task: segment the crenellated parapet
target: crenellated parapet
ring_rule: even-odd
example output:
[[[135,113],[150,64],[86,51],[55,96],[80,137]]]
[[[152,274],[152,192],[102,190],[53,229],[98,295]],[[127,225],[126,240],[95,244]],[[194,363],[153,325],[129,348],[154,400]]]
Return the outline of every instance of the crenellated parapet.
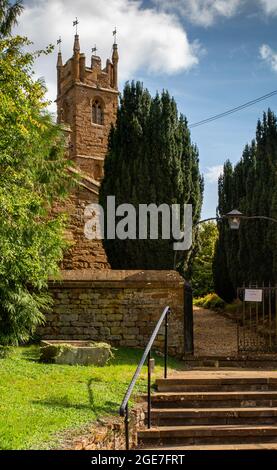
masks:
[[[113,45],[113,51],[111,59],[107,59],[106,66],[102,68],[101,58],[93,53],[88,65],[86,57],[81,51],[79,36],[77,33],[74,38],[73,52],[72,56],[64,65],[61,52],[58,53],[57,68],[57,122],[71,126],[71,142],[69,156],[84,175],[100,182],[103,176],[104,159],[107,151],[108,139],[111,125],[115,123],[118,104],[118,63],[119,59],[117,43]]]
[[[119,59],[117,43],[113,45],[113,49],[112,60],[108,59],[107,58],[106,65],[103,69],[100,56],[92,54],[89,65],[87,62],[85,54],[80,52],[80,46],[79,35],[75,35],[73,51],[73,55],[63,66],[62,55],[60,51],[58,55],[57,68],[58,100],[61,95],[67,92],[69,88],[78,83],[85,85],[111,90],[118,90],[118,63]]]

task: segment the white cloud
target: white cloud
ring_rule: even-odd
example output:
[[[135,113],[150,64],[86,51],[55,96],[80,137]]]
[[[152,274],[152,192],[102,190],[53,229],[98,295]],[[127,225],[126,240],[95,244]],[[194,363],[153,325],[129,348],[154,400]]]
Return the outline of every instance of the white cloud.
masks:
[[[277,72],[277,52],[273,51],[273,49],[269,46],[265,44],[264,44],[260,47],[260,51],[259,49],[261,59],[262,59],[268,64],[269,64],[273,71]]]
[[[198,64],[199,46],[197,42],[190,43],[182,25],[173,14],[159,11],[153,8],[143,8],[141,0],[101,0],[95,1],[79,0],[76,4],[76,0],[29,0],[25,5],[25,11],[21,17],[18,29],[19,33],[28,36],[34,43],[36,48],[43,48],[50,43],[56,44],[57,37],[61,36],[63,41],[62,47],[63,59],[67,60],[72,54],[73,39],[74,33],[72,22],[77,15],[80,22],[79,29],[81,49],[87,56],[87,62],[89,62],[92,48],[96,43],[104,65],[106,60],[110,55],[113,39],[112,34],[115,24],[117,27],[120,58],[120,77],[121,81],[135,78],[136,71],[143,68],[149,73],[156,74],[172,74],[189,69]],[[55,99],[56,91],[56,70],[55,55],[50,56],[39,60],[36,67],[37,75],[45,77],[51,99]]]
[[[264,9],[265,13],[270,14],[277,14],[277,0],[259,0],[261,3]]]
[[[151,0],[164,11],[174,11],[189,19],[193,23],[203,26],[210,26],[220,17],[230,18],[236,14],[240,5],[245,1],[243,0],[172,0],[169,2],[166,0]]]
[[[218,182],[219,175],[220,176],[223,172],[223,165],[216,165],[218,166],[207,167],[204,175],[205,177],[205,182],[213,184]]]

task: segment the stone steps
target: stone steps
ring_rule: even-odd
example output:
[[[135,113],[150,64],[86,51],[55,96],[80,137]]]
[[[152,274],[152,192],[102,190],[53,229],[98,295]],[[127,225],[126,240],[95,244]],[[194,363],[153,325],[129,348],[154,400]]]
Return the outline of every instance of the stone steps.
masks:
[[[167,392],[172,391],[176,392],[219,391],[277,391],[277,378],[257,378],[253,377],[247,378],[234,378],[218,378],[206,379],[208,378],[188,379],[177,378],[161,379],[156,381],[156,387],[159,392]]]
[[[268,442],[277,444],[277,424],[274,426],[260,426],[226,425],[206,426],[168,426],[154,427],[150,429],[143,430],[138,432],[138,436],[139,444],[143,443],[145,445],[154,444],[161,446],[165,444],[180,444],[184,445],[207,444],[225,444],[266,443]]]
[[[261,369],[264,370],[277,370],[277,354],[270,355],[257,356],[248,357],[246,356],[233,357],[211,356],[185,356],[184,361],[185,365],[190,369],[195,369],[208,368],[212,369],[235,368],[233,369],[241,368],[257,370]]]
[[[248,425],[257,423],[267,425],[273,425],[277,424],[277,408],[218,408],[196,409],[172,409],[163,408],[161,409],[152,409],[152,423],[157,426],[167,426],[214,425],[224,425],[239,424]]]
[[[202,392],[170,392],[152,393],[152,406],[156,408],[206,408],[225,407],[229,408],[236,407],[277,407],[277,391],[252,391],[206,392]]]
[[[152,428],[140,430],[138,434],[138,442],[140,447],[169,450],[259,450],[272,449],[277,450],[277,372],[235,370],[231,371],[222,370],[214,371],[197,371],[178,372],[175,376],[156,381],[156,392],[151,395],[152,407]]]
[[[180,452],[183,451],[241,451],[239,450],[248,451],[263,451],[268,450],[273,451],[277,450],[277,443],[258,443],[254,444],[248,443],[250,444],[224,444],[210,445],[178,446],[178,445],[171,447],[172,446],[151,447],[144,450],[154,451],[158,450],[169,451],[167,452],[174,451]]]

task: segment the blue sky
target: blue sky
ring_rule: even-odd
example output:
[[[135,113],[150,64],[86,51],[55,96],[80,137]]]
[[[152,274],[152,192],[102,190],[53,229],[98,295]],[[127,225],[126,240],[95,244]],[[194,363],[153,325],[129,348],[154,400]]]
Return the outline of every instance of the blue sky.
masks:
[[[80,0],[77,7],[73,0],[25,1],[26,10],[18,30],[33,39],[36,47],[43,47],[50,42],[55,42],[58,36],[62,34],[64,59],[68,60],[71,52],[73,34],[72,21],[76,15],[80,18],[79,30],[82,48],[87,55],[96,42],[104,62],[110,51],[113,27],[117,24],[121,72],[121,88],[126,79],[139,79],[153,93],[166,87],[175,98],[179,109],[186,115],[190,123],[199,121],[277,89],[277,0],[161,0],[141,1],[132,0]],[[269,106],[277,113],[277,95],[267,100],[231,116],[197,128],[192,129],[192,140],[199,146],[201,169],[206,178],[203,217],[215,216],[217,201],[217,176],[221,166],[228,157],[234,164],[240,158],[244,145],[254,137],[257,120]],[[37,75],[44,76],[48,85],[50,98],[55,99],[55,57],[41,59],[36,67]]]
[[[240,13],[232,18],[219,18],[213,25],[206,27],[193,24],[186,18],[180,18],[191,40],[197,39],[205,50],[199,61],[198,66],[188,72],[175,74],[176,76],[152,78],[143,75],[144,84],[153,91],[157,88],[168,88],[175,97],[179,108],[188,118],[189,122],[193,123],[263,95],[277,88],[277,73],[273,70],[260,58],[259,49],[262,44],[267,44],[277,51],[277,17],[269,17],[262,15],[258,8],[253,6],[250,2]],[[277,96],[231,116],[191,130],[192,139],[199,146],[201,169],[205,175],[209,168],[213,168],[205,182],[205,197],[203,211],[203,217],[214,217],[217,202],[217,184],[213,177],[217,172],[215,167],[219,167],[228,158],[235,163],[240,158],[244,145],[255,136],[255,129],[257,120],[269,105],[277,113]]]

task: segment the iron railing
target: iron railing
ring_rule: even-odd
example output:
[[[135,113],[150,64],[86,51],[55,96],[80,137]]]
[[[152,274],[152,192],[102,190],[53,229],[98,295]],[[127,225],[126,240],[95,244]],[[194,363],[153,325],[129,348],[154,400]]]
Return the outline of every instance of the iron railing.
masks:
[[[149,430],[151,427],[151,371],[152,367],[151,354],[151,350],[154,342],[159,332],[164,321],[165,321],[164,355],[164,378],[167,379],[168,357],[168,320],[170,312],[170,307],[166,307],[163,312],[158,322],[146,347],[143,354],[140,362],[138,366],[127,390],[119,410],[120,416],[124,417],[125,425],[125,430],[126,450],[129,450],[129,401],[136,383],[146,359],[147,359],[148,367],[147,401],[148,405],[147,408],[148,412],[147,417],[147,425]]]
[[[249,283],[249,288],[245,285],[237,290],[237,296],[242,302],[242,312],[240,304],[238,304],[237,321],[237,341],[239,354],[256,353],[277,353],[277,285],[265,287],[264,282],[262,286],[257,283]],[[249,302],[245,301],[245,292],[247,288],[256,290],[257,289],[262,291],[262,298],[261,302]]]

